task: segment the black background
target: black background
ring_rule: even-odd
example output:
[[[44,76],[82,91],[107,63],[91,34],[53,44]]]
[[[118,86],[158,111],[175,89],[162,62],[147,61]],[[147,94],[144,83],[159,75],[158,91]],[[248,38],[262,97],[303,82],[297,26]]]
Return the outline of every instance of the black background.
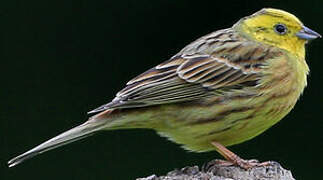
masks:
[[[0,161],[1,174],[0,179],[41,179],[75,179],[79,180],[92,179],[100,180],[115,179],[133,179],[150,175],[154,173],[161,175],[174,168],[189,165],[200,165],[212,159],[221,157],[216,152],[204,153],[190,153],[183,150],[177,145],[157,136],[153,130],[136,130],[108,131],[33,158],[18,166],[10,169],[6,167],[7,160],[62,132],[83,122],[88,118],[86,112],[102,104],[109,102],[128,80],[172,56],[188,43],[205,34],[215,30],[229,27],[243,16],[249,15],[264,7],[273,7],[283,9],[296,15],[309,27],[323,34],[323,1],[276,1],[272,0],[242,1],[230,1],[203,0],[195,1],[175,0],[153,1],[149,0],[61,1],[7,1],[0,3],[1,54],[0,123],[1,152]],[[322,56],[323,40],[316,40],[307,46],[307,61],[311,69],[308,86],[294,110],[277,125],[251,141],[231,147],[232,150],[243,157],[278,161],[286,168],[292,170],[296,179],[322,179],[323,126],[322,119]]]

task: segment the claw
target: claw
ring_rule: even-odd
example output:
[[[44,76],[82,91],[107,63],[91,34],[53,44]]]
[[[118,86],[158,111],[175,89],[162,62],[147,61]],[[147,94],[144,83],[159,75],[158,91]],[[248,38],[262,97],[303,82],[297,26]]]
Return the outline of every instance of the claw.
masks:
[[[214,166],[216,164],[222,166],[229,166],[236,165],[246,170],[247,170],[254,167],[267,166],[272,164],[272,162],[270,161],[259,163],[259,161],[255,159],[247,160],[245,160],[241,158],[240,157],[229,150],[221,144],[217,142],[213,141],[212,143],[215,147],[218,152],[225,157],[226,160],[215,160],[212,162]],[[209,165],[208,167],[210,167]]]

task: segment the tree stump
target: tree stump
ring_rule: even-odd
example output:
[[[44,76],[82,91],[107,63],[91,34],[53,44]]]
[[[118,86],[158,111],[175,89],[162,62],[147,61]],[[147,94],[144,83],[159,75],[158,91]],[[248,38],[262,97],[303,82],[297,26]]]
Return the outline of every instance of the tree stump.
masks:
[[[217,161],[214,160],[204,165],[201,169],[197,166],[189,167],[185,167],[181,169],[176,169],[168,173],[164,176],[157,177],[156,175],[152,175],[148,177],[144,178],[139,178],[136,180],[295,180],[289,170],[285,170],[279,163],[272,161],[269,166],[264,166],[254,167],[250,169],[246,170],[236,166],[224,166],[219,164],[213,163]]]

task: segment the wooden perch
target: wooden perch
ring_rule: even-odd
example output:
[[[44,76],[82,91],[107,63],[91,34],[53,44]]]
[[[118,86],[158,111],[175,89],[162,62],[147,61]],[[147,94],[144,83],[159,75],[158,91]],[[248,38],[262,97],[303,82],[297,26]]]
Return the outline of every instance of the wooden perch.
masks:
[[[185,167],[179,170],[174,170],[168,173],[164,176],[157,177],[156,175],[152,175],[148,177],[144,178],[139,178],[136,180],[295,180],[292,175],[290,171],[282,168],[280,164],[276,162],[272,162],[267,166],[255,167],[248,170],[245,170],[239,167],[235,166],[223,166],[218,164],[214,164],[215,160],[214,160],[204,165],[201,169],[197,166],[189,167]]]

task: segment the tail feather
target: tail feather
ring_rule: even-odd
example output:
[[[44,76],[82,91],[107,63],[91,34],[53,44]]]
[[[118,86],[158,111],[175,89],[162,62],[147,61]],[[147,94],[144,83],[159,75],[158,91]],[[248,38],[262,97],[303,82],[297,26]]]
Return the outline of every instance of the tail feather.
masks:
[[[37,155],[50,150],[70,143],[86,137],[91,135],[95,132],[101,130],[105,127],[105,123],[101,121],[87,121],[85,123],[71,129],[47,141],[28,151],[14,158],[9,161],[8,162],[9,167],[12,167],[20,163]]]

